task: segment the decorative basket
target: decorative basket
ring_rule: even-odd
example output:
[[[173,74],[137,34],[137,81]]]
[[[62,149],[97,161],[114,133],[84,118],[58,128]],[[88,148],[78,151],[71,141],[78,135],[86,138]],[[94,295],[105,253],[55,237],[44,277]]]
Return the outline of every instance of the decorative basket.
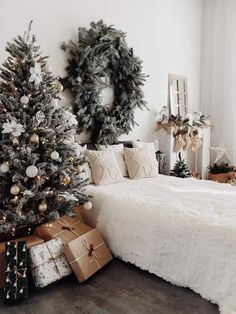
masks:
[[[234,178],[235,178],[236,174],[235,172],[229,172],[227,173],[221,173],[215,174],[209,173],[209,179],[213,181],[215,181],[221,183],[226,183]]]

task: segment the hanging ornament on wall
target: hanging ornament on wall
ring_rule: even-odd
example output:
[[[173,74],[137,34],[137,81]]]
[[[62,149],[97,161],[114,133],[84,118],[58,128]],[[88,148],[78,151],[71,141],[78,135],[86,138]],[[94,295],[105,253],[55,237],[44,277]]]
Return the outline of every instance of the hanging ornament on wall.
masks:
[[[47,203],[45,202],[43,202],[38,205],[38,210],[41,212],[45,212],[47,209]]]
[[[6,163],[1,164],[0,169],[1,172],[3,173],[7,173],[9,170],[9,164],[5,162]]]
[[[54,160],[58,160],[59,158],[59,153],[57,151],[53,151],[50,155],[51,159]]]
[[[29,102],[29,97],[25,95],[23,95],[20,99],[21,104],[27,105]]]
[[[11,185],[10,192],[11,194],[15,196],[19,194],[20,190],[19,186],[15,185],[13,185],[12,187]]]
[[[36,144],[40,143],[39,142],[39,136],[35,133],[33,133],[30,138],[30,142]]]
[[[89,201],[83,204],[84,209],[88,210],[92,209],[92,203]]]
[[[26,174],[29,178],[33,178],[37,176],[38,174],[38,168],[36,166],[32,165],[30,166],[28,166],[26,170]]]

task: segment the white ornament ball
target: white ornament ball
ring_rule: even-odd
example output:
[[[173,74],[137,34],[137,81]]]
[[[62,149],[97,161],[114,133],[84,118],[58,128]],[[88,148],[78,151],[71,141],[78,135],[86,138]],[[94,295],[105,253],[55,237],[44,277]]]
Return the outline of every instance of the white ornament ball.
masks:
[[[32,165],[33,166],[28,166],[26,170],[26,174],[29,178],[33,178],[37,176],[38,174],[38,169],[37,167]]]
[[[10,193],[15,196],[19,194],[20,190],[19,186],[15,185],[13,185],[10,189]]]
[[[53,151],[50,155],[51,159],[56,160],[58,160],[59,156],[59,153],[57,151]]]
[[[51,105],[52,106],[56,108],[57,108],[59,103],[58,99],[52,99],[50,103]]]
[[[45,212],[47,209],[47,203],[43,202],[38,205],[38,210],[41,212]]]
[[[2,165],[1,163],[0,170],[2,173],[7,173],[9,170],[9,165],[7,163],[3,163]]]
[[[83,204],[84,209],[88,210],[92,209],[92,203],[89,201]]]
[[[78,165],[75,167],[77,174],[78,174],[82,173],[83,169],[84,168],[80,165]]]
[[[25,105],[29,103],[29,97],[25,95],[21,97],[20,100],[21,104],[25,104]]]

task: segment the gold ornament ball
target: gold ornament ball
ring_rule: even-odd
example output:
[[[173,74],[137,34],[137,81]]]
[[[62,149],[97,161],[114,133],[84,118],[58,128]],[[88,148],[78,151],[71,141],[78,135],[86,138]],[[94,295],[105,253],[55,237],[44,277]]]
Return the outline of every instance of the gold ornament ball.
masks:
[[[62,84],[61,85],[60,81],[57,80],[56,83],[56,87],[60,93],[61,92],[62,92],[64,88]]]
[[[38,205],[38,210],[41,212],[45,212],[47,209],[47,203],[43,202]]]
[[[79,174],[83,171],[83,167],[80,165],[76,165],[75,168],[76,172]]]
[[[35,144],[39,143],[39,136],[35,133],[33,133],[30,138],[30,142],[35,143]]]
[[[84,209],[88,210],[92,209],[92,203],[89,201],[83,204]]]
[[[19,194],[20,190],[19,186],[15,185],[13,185],[10,190],[10,193],[15,196]]]
[[[71,181],[70,177],[64,177],[62,181],[63,181],[64,184],[68,185]]]

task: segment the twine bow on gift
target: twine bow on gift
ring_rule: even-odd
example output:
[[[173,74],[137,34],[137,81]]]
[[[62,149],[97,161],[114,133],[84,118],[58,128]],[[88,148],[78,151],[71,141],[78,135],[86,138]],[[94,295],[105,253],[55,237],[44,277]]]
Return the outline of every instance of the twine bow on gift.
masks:
[[[103,242],[94,247],[93,244],[88,245],[90,244],[88,242],[83,236],[82,240],[83,248],[83,254],[74,260],[69,263],[71,264],[79,260],[85,256],[88,255],[89,257],[93,257],[90,259],[90,263],[91,263],[95,260],[96,263],[99,269],[101,268],[101,267],[98,260],[101,256],[102,255],[95,250],[106,243]]]
[[[71,231],[73,233],[78,237],[80,236],[75,230],[74,226],[79,223],[81,222],[79,221],[78,221],[75,223],[71,225],[65,225],[58,221],[57,222],[62,228],[62,230],[54,235],[53,238],[59,237],[57,236],[62,233],[67,230],[67,231]]]

